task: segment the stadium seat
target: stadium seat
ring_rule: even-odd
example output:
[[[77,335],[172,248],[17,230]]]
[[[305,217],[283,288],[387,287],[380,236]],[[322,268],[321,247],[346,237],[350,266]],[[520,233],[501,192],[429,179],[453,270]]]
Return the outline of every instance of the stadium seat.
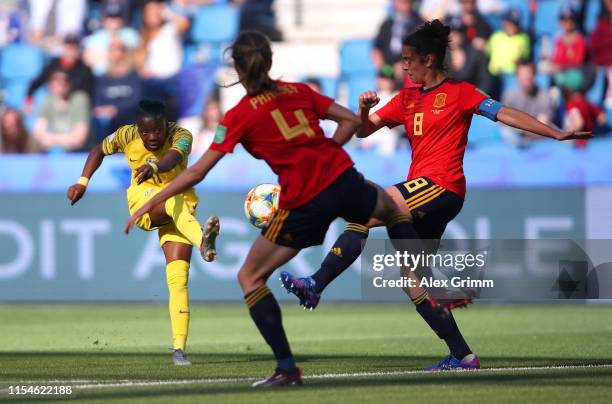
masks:
[[[357,39],[353,40],[348,40],[343,42],[340,49],[340,66],[341,76],[346,79],[355,74],[374,74],[376,69],[371,59],[372,44],[372,40],[368,39]]]
[[[239,25],[239,11],[236,7],[224,5],[201,6],[195,17],[192,29],[192,37],[198,44],[204,47],[208,47],[208,60],[220,61],[221,59],[223,46],[230,43],[237,36]]]
[[[595,75],[595,79],[593,84],[586,94],[589,101],[595,104],[600,105],[604,97],[605,85],[606,78],[605,77],[605,70],[602,68],[598,68]]]
[[[560,32],[561,30],[559,22],[559,8],[568,3],[566,1],[548,0],[541,0],[537,2],[538,7],[535,18],[535,33],[537,37],[540,37],[546,35],[552,38],[556,37]]]
[[[44,56],[41,50],[31,45],[23,43],[16,43],[8,46],[3,49],[0,64],[0,76],[3,80],[22,79],[31,79],[38,75],[43,66]]]
[[[588,2],[586,11],[584,29],[585,27],[585,32],[592,32],[596,24],[600,14],[601,6],[600,0],[587,0]]]
[[[348,98],[347,103],[348,108],[355,112],[358,108],[358,98],[361,93],[367,91],[376,89],[376,76],[372,71],[371,73],[355,74],[349,77],[346,83],[348,88],[347,94]]]
[[[502,93],[508,90],[518,87],[518,81],[515,74],[514,74],[506,73],[508,74],[503,74],[501,75],[502,87]]]
[[[3,49],[0,61],[0,84],[4,93],[4,103],[8,106],[16,108],[21,108],[26,95],[29,84],[33,78],[37,76],[43,67],[44,57],[43,53],[36,47],[23,43],[16,43],[8,46]]]

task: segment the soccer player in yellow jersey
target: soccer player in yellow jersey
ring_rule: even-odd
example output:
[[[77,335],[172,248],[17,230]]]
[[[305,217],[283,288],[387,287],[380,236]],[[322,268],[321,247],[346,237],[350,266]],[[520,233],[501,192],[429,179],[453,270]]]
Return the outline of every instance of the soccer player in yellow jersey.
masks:
[[[90,151],[81,176],[77,183],[69,187],[67,195],[72,205],[79,201],[84,194],[90,178],[100,165],[105,156],[120,152],[124,153],[133,172],[130,186],[126,192],[130,214],[134,212],[149,200],[187,167],[187,161],[192,145],[192,133],[166,120],[165,105],[158,101],[144,100],[138,104],[137,124],[122,126]],[[160,244],[166,259],[167,284],[169,291],[169,307],[173,339],[173,353],[172,357],[174,365],[191,365],[184,355],[189,323],[188,274],[192,250],[192,245],[199,249],[204,260],[210,262],[216,258],[215,241],[220,229],[219,219],[215,216],[208,217],[204,231],[194,215],[198,200],[193,187],[163,203],[158,204],[150,213],[142,217],[136,225],[145,231],[158,230]]]

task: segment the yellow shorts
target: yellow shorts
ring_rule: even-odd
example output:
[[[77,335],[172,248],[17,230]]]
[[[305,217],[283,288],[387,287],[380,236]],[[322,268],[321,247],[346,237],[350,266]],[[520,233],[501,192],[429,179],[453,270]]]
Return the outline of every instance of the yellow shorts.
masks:
[[[189,240],[184,237],[176,228],[173,222],[160,226],[154,226],[151,222],[148,212],[137,220],[136,225],[140,228],[146,231],[159,230],[158,233],[161,247],[165,243],[170,241],[174,242],[178,242],[186,244],[191,244]],[[130,186],[127,190],[127,198],[130,215],[155,195],[163,189],[163,187],[157,187],[144,183],[143,184]],[[181,194],[185,201],[191,214],[194,214],[198,203],[198,199],[193,188]]]

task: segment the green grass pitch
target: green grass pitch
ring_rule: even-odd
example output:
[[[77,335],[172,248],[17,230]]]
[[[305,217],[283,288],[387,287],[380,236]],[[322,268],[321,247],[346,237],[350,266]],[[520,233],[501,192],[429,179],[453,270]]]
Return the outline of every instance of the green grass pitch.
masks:
[[[485,371],[435,374],[418,371],[439,360],[446,352],[445,347],[417,315],[412,305],[348,305],[324,304],[313,312],[305,312],[296,305],[283,305],[284,322],[296,357],[306,377],[304,387],[261,391],[249,388],[251,379],[270,375],[274,365],[270,351],[259,335],[243,305],[193,304],[188,353],[193,366],[176,368],[170,364],[169,323],[165,305],[0,305],[0,401],[8,399],[7,386],[13,384],[67,383],[76,386],[76,398],[90,402],[106,401],[159,403],[218,402],[270,403],[325,402],[464,402],[468,403],[513,402],[612,402],[612,365],[612,346],[612,307],[585,305],[477,305],[454,313],[472,349],[480,355]]]

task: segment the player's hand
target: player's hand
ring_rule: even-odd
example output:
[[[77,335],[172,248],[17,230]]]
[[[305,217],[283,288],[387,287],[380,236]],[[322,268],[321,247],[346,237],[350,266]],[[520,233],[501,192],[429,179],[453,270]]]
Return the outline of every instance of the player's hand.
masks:
[[[359,96],[359,107],[363,109],[368,109],[372,108],[378,104],[380,100],[376,92],[372,91],[368,91],[363,93]]]
[[[152,209],[153,205],[148,202],[147,202],[136,211],[132,214],[125,226],[124,229],[125,234],[129,234],[130,231],[140,217],[147,213],[149,213]]]
[[[140,184],[153,176],[154,172],[154,168],[147,164],[144,164],[136,169],[134,174],[137,184]]]
[[[557,133],[556,139],[560,141],[580,139],[589,139],[593,137],[593,136],[592,132],[588,131],[561,131]]]
[[[80,184],[74,184],[68,188],[67,195],[68,200],[70,201],[71,205],[73,205],[79,201],[82,197],[86,191],[86,187]]]

